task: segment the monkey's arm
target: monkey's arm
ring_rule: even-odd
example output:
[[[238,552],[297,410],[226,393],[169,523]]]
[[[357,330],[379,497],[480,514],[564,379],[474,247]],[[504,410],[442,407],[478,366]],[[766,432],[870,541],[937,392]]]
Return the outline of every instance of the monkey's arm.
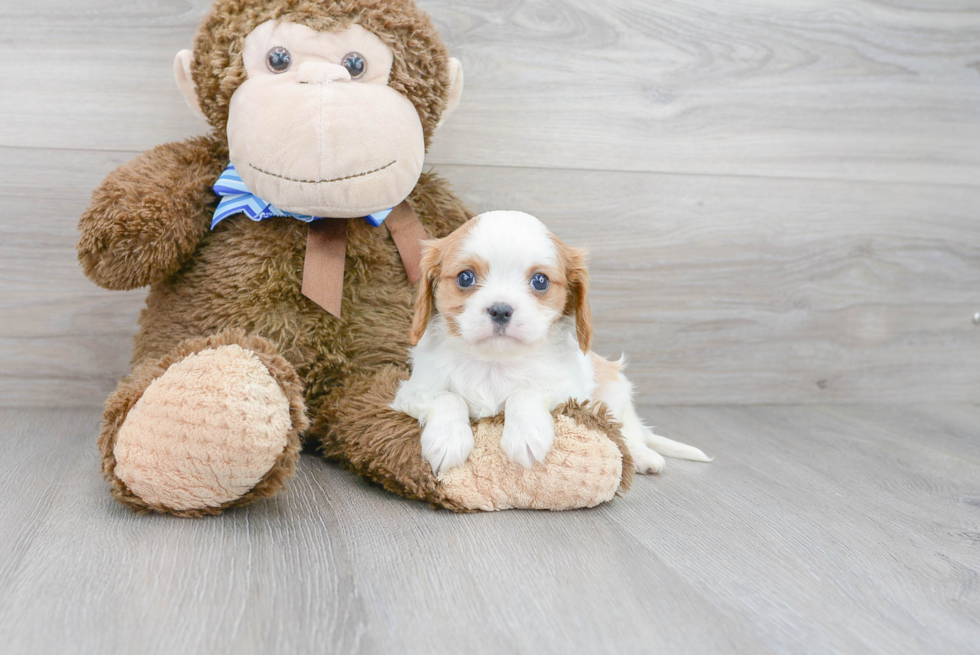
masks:
[[[80,238],[77,248],[79,261],[86,275],[100,286],[110,289],[135,289],[172,275],[194,251],[208,229],[217,198],[211,188],[227,163],[227,154],[222,144],[209,137],[200,137],[183,142],[160,145],[114,170],[93,194],[92,202],[79,221]]]

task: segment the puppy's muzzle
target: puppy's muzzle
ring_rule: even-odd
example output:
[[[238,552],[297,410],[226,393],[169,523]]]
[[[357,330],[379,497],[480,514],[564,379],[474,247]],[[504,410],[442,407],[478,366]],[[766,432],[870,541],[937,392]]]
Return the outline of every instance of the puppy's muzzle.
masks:
[[[504,326],[510,321],[514,311],[511,305],[504,303],[493,303],[487,310],[492,320],[499,326]]]

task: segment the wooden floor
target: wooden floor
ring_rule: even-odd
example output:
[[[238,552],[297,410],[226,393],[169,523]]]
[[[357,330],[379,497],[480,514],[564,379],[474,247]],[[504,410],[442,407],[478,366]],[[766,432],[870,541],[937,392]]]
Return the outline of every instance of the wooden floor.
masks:
[[[658,653],[977,653],[980,649],[980,407],[947,405],[904,408],[869,406],[644,407],[664,433],[700,444],[717,459],[706,465],[671,460],[662,476],[639,479],[630,493],[598,509],[557,514],[512,511],[495,514],[457,515],[394,497],[313,456],[304,456],[298,476],[284,495],[211,521],[133,516],[112,501],[98,475],[94,442],[98,410],[0,410],[0,637],[3,653]]]

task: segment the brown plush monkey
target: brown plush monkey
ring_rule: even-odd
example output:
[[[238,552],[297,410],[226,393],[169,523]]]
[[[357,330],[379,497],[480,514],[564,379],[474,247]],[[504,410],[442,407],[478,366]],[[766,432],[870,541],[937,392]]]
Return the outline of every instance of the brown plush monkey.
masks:
[[[428,17],[409,0],[217,0],[198,33],[193,54],[184,50],[174,63],[178,83],[193,108],[214,128],[209,136],[157,147],[114,171],[101,185],[80,222],[79,260],[89,278],[107,289],[151,288],[134,347],[133,370],[107,401],[99,445],[113,496],[133,509],[199,517],[277,493],[294,470],[303,442],[397,493],[458,510],[528,507],[558,509],[596,505],[628,485],[632,468],[616,428],[600,410],[570,404],[556,411],[556,439],[546,464],[527,471],[507,461],[499,450],[500,420],[489,419],[475,426],[477,445],[468,463],[437,480],[420,455],[418,424],[388,408],[399,379],[404,378],[419,237],[442,237],[466,220],[468,212],[443,181],[422,171],[423,156],[434,131],[458,103],[462,86],[460,63],[449,57]],[[227,188],[220,200],[211,187]]]

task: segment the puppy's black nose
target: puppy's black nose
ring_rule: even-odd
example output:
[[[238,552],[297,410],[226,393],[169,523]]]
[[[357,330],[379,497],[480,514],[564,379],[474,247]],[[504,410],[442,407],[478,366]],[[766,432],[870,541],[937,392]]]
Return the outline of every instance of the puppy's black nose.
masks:
[[[503,325],[509,322],[513,314],[513,309],[511,305],[503,303],[495,303],[487,309],[493,321],[500,325]]]

